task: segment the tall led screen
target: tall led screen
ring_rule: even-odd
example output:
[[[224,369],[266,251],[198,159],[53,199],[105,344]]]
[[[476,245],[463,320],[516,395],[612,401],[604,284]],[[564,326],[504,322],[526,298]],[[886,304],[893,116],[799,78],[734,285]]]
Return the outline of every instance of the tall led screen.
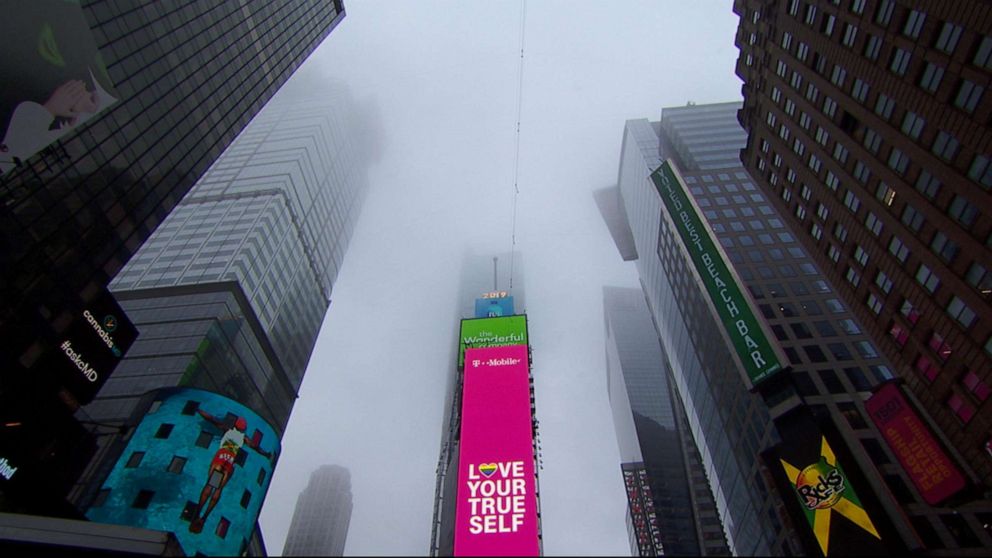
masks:
[[[455,556],[535,556],[539,554],[537,507],[527,345],[466,349],[463,387],[460,453],[459,457],[454,549]]]
[[[173,532],[187,555],[232,556],[241,554],[251,537],[272,473],[281,442],[273,428],[247,407],[220,395],[198,389],[171,388],[159,390],[86,515],[90,520]]]
[[[467,348],[476,348],[527,344],[527,324],[525,315],[514,315],[510,316],[470,319],[465,319],[461,321],[459,345],[458,368],[462,367],[464,363],[464,354]]]
[[[512,296],[505,296],[496,298],[492,297],[486,298],[480,298],[475,300],[475,318],[497,317],[514,315],[514,300]]]

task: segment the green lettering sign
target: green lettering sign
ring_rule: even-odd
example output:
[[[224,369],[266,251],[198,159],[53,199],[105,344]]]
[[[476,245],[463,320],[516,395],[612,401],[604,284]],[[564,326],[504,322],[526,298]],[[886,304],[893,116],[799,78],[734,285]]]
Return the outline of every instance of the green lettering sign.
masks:
[[[716,243],[702,222],[684,187],[667,161],[650,175],[677,232],[689,254],[694,265],[719,316],[719,320],[728,336],[751,384],[755,385],[768,378],[783,367],[751,306],[731,272],[721,252],[717,248]]]
[[[492,347],[498,346],[527,345],[527,329],[526,316],[522,314],[501,317],[470,319],[463,319],[461,323],[459,341],[458,367],[462,368],[464,361],[464,353],[466,348]]]

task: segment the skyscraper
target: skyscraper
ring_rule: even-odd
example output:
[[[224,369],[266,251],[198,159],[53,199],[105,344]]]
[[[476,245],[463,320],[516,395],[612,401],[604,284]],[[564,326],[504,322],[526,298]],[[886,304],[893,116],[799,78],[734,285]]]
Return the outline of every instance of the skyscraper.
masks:
[[[713,556],[729,554],[716,506],[697,451],[687,427],[685,412],[671,384],[666,362],[642,290],[604,286],[604,308],[606,333],[607,383],[622,462],[621,466],[628,496],[628,526],[633,551],[640,556],[669,554]]]
[[[89,402],[133,340],[133,329],[105,288],[110,280],[262,106],[345,15],[341,1],[309,0],[198,4],[147,3],[139,6],[100,1],[78,6],[68,2],[33,3],[6,7],[2,31],[7,52],[22,45],[45,45],[26,53],[40,59],[5,58],[25,65],[16,84],[36,86],[3,106],[4,115],[0,224],[0,334],[5,339],[0,352],[0,412],[3,423],[20,425],[0,431],[0,447],[22,474],[2,481],[7,509],[53,510],[92,449],[93,440],[71,416],[80,403]],[[58,114],[24,138],[20,109],[45,116],[44,98],[61,98],[77,85],[86,98]],[[86,105],[92,100],[102,110],[91,113]],[[60,128],[58,138],[44,134]]]
[[[239,552],[236,537],[231,548],[207,547],[198,534],[241,529],[254,520],[231,505],[258,512],[277,456],[279,442],[291,412],[367,187],[371,140],[364,130],[375,127],[369,110],[353,100],[345,87],[306,71],[285,86],[222,155],[111,284],[111,288],[142,334],[97,398],[80,412],[91,422],[152,432],[145,441],[108,432],[74,497],[92,520],[146,525],[176,532],[187,551]],[[179,443],[157,446],[181,435],[206,451],[214,447],[214,439],[235,427],[241,416],[251,443],[233,455],[247,463],[229,471],[234,481],[251,481],[242,494],[222,487],[210,502],[199,495],[205,473],[189,462],[209,455],[184,451]],[[158,479],[141,472],[142,456],[175,451],[175,472],[185,483],[163,491]],[[179,507],[174,516],[158,517],[133,510],[153,509],[154,505]],[[163,436],[147,425],[173,424]],[[149,505],[135,501],[143,492]]]
[[[992,219],[987,209],[992,206],[992,130],[989,126],[992,98],[988,95],[992,66],[992,7],[981,1],[933,2],[880,0],[767,2],[740,0],[733,5],[741,20],[736,42],[741,51],[736,73],[744,80],[745,103],[739,119],[749,134],[743,162],[838,293],[864,325],[867,334],[893,364],[893,370],[926,408],[945,438],[982,480],[983,489],[973,491],[976,496],[992,487],[992,408],[987,402],[992,384]]]
[[[300,493],[295,509],[282,554],[286,556],[343,556],[353,506],[349,472],[346,468],[336,465],[324,465],[312,473],[307,487]]]
[[[941,469],[956,480],[937,501],[925,501],[926,484],[909,465],[901,466],[899,448],[890,447],[866,406],[893,378],[891,368],[820,272],[766,197],[730,155],[744,146],[744,134],[735,119],[741,103],[665,108],[658,124],[643,120],[626,122],[618,187],[635,238],[638,272],[693,433],[702,456],[733,553],[774,553],[796,551],[796,544],[826,552],[826,543],[839,552],[854,539],[861,541],[846,551],[868,552],[896,548],[977,548],[988,543],[982,526],[986,506],[956,507],[956,514],[941,505],[963,501],[966,474],[940,453]],[[835,518],[828,536],[814,540],[793,494],[802,478],[790,477],[793,487],[782,481],[790,474],[785,453],[806,446],[827,463],[840,463],[871,524]],[[738,359],[731,358],[737,331],[721,335],[720,307],[742,316],[745,304],[756,309],[782,355],[785,368],[747,389]],[[652,172],[666,157],[679,170],[687,189],[685,201],[658,184],[667,180]],[[696,263],[700,227],[718,243]],[[736,283],[748,293],[738,299],[721,291]],[[714,253],[723,252],[732,269],[720,272]],[[677,219],[670,214],[669,202],[683,208]],[[716,277],[726,284],[712,292],[710,281]],[[823,436],[798,425],[815,425]],[[691,214],[698,214],[701,223],[692,226]],[[941,452],[934,444],[925,451]]]

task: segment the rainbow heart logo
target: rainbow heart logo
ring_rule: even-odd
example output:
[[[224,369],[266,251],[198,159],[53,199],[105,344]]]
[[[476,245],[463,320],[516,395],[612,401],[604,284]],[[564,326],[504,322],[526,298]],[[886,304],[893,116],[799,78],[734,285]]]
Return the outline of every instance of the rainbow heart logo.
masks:
[[[494,463],[484,463],[479,465],[479,472],[483,474],[487,478],[492,476],[497,470],[497,465]]]

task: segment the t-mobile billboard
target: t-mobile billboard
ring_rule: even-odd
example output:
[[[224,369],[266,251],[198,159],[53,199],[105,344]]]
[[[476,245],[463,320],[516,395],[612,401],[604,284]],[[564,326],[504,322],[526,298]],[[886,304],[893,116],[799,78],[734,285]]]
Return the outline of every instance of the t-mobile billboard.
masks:
[[[527,326],[526,315],[513,315],[509,316],[480,318],[474,319],[462,319],[460,328],[458,365],[460,369],[463,365],[465,349],[470,348],[521,345],[527,345]]]
[[[90,520],[173,532],[187,555],[230,556],[241,555],[251,537],[272,473],[281,442],[272,427],[247,407],[220,395],[198,389],[170,388],[158,391],[87,514]]]
[[[529,381],[528,353],[526,344],[496,347],[467,349],[465,355],[460,448],[454,546],[456,556],[535,556],[539,554],[536,489]]]

